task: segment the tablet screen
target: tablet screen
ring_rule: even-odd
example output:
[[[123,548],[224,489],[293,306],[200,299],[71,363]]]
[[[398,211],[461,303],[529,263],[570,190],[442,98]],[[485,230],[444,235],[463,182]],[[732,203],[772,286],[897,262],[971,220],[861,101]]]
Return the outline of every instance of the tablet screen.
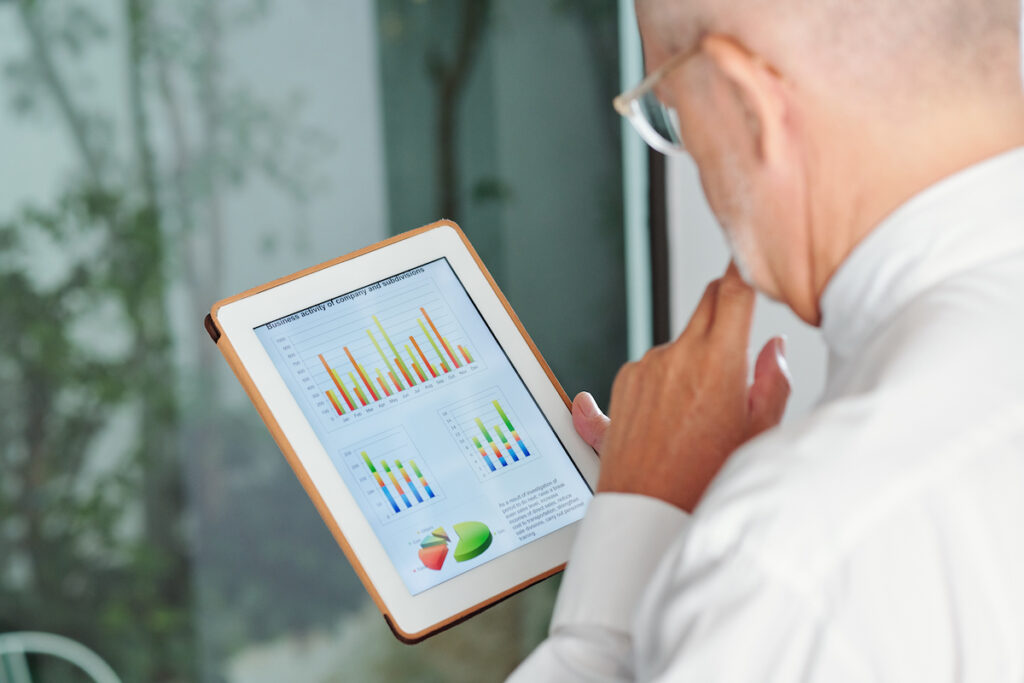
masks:
[[[448,262],[442,258],[256,327],[255,331],[408,588],[414,595],[580,519],[593,494]]]

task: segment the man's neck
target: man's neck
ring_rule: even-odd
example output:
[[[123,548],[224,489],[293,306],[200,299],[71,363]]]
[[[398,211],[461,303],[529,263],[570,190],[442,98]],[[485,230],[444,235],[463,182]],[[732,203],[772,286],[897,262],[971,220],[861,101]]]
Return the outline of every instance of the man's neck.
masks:
[[[998,107],[990,105],[944,109],[945,115],[931,111],[914,124],[873,135],[868,131],[859,131],[850,142],[847,173],[828,174],[844,183],[843,187],[822,188],[823,205],[812,219],[814,242],[812,285],[815,293],[814,299],[817,303],[835,272],[857,245],[892,213],[914,196],[943,179],[986,159],[1024,145],[1024,91],[1018,101],[1002,101]],[[814,319],[820,322],[820,304],[814,314]]]

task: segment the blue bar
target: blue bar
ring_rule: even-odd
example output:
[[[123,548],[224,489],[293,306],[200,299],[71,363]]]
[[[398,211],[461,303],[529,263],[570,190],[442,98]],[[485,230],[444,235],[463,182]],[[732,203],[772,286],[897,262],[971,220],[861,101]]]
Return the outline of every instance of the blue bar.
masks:
[[[410,488],[418,502],[422,503],[423,500],[420,494],[416,488],[413,484],[411,480],[406,482],[409,488]]]
[[[507,451],[509,455],[510,455],[514,462],[518,462],[519,458],[518,458],[513,450],[510,445],[508,446],[507,447]]]
[[[530,455],[530,453],[525,446],[524,442],[521,440],[517,440],[517,442],[524,455],[524,457]]]
[[[435,496],[431,489],[428,485],[424,485],[425,490],[428,495],[430,498],[434,498]]]
[[[400,512],[400,508],[398,507],[396,502],[392,496],[390,492],[386,487],[382,487],[381,489],[387,498],[396,513]]]
[[[401,496],[407,508],[411,508],[411,504],[406,494],[402,493]]]
[[[506,467],[507,463],[502,456],[498,455],[498,459],[502,467]]]
[[[491,461],[487,455],[483,455],[484,458],[491,472],[496,471],[496,469]]]

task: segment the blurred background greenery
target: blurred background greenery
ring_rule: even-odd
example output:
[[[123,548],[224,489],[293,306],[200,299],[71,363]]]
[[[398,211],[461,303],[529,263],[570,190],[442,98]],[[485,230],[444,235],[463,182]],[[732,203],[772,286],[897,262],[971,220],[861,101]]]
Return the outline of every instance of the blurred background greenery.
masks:
[[[499,681],[545,634],[557,581],[552,579],[419,646],[395,641],[206,334],[201,319],[214,300],[444,216],[461,223],[569,393],[588,388],[603,400],[626,351],[621,130],[609,103],[619,86],[618,2],[612,0],[0,0],[0,631],[40,630],[66,635],[96,650],[127,681]],[[75,680],[69,670],[33,661],[38,680]]]

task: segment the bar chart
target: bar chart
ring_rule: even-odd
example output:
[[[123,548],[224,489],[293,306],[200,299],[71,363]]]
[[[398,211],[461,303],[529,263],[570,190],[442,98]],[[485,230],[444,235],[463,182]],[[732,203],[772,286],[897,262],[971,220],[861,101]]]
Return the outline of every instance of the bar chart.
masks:
[[[343,463],[355,477],[360,491],[382,522],[388,522],[406,513],[443,499],[443,494],[426,463],[421,457],[404,428],[398,427],[357,443],[345,449],[342,455]]]
[[[531,450],[527,438],[517,426],[518,422],[509,408],[509,404],[501,390],[495,387],[448,406],[438,413],[462,451],[466,454],[472,468],[481,481],[536,458],[536,454]]]
[[[287,337],[278,338],[279,351],[288,361],[296,379],[307,393],[315,411],[326,427],[333,428],[398,403],[422,392],[466,376],[484,367],[473,351],[461,325],[432,281],[422,279],[394,285],[368,299],[327,308],[312,321]]]

